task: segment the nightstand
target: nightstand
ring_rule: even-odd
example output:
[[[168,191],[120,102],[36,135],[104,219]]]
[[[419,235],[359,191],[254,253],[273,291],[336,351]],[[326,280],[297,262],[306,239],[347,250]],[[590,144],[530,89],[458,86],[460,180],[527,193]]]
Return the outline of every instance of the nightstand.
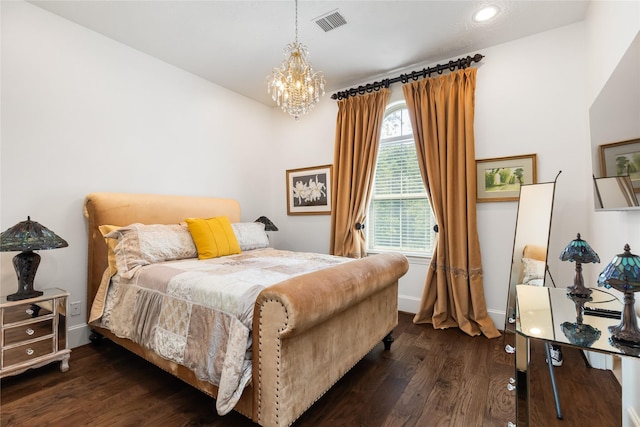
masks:
[[[69,293],[60,289],[52,288],[43,290],[43,295],[18,301],[9,301],[4,297],[0,298],[0,344],[1,348],[0,363],[0,378],[7,376],[19,374],[31,368],[36,368],[54,361],[61,361],[60,372],[66,372],[69,368],[70,349],[67,348],[67,301]]]

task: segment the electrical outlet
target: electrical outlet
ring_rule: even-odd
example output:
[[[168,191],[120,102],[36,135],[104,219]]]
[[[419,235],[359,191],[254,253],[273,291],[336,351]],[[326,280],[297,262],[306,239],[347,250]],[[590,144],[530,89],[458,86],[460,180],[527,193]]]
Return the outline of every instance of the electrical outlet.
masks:
[[[81,314],[81,302],[77,301],[79,302],[74,302],[70,303],[70,315],[72,316],[76,316]]]

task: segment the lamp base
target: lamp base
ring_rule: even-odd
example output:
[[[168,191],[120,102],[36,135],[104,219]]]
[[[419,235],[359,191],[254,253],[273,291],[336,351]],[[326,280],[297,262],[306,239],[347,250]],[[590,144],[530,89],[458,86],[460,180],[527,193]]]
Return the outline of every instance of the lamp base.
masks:
[[[568,294],[574,296],[587,297],[592,294],[592,289],[585,287],[584,282],[582,275],[582,267],[581,262],[577,261],[576,260],[576,264],[574,282],[573,286],[567,287]]]
[[[612,335],[612,339],[616,340],[623,344],[636,346],[640,346],[640,329],[638,328],[637,319],[634,306],[635,302],[634,294],[632,290],[627,289],[624,293],[624,306],[621,323],[617,326],[610,326],[609,329]]]
[[[9,301],[15,301],[27,299],[37,297],[43,295],[42,291],[33,290],[30,292],[25,292],[17,291],[19,292],[13,294],[7,295],[6,299]]]
[[[567,287],[568,294],[572,296],[582,297],[586,297],[590,296],[593,290],[584,286],[584,285],[578,286],[580,285],[573,285],[575,286],[571,286]]]
[[[17,292],[6,297],[8,301],[16,301],[41,296],[44,292],[34,290],[33,283],[37,269],[39,265],[41,257],[38,254],[31,251],[24,251],[13,257],[13,263],[18,279],[18,290]]]

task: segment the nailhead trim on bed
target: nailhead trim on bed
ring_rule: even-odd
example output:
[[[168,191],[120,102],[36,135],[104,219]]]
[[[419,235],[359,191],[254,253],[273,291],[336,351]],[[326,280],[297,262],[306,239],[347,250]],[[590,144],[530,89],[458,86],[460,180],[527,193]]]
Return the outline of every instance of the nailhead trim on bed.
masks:
[[[284,308],[286,319],[284,328],[281,328],[279,332],[285,330],[288,325],[289,314],[288,313],[285,306],[278,301],[271,299],[261,302],[260,309],[259,344],[260,342],[259,353],[258,384],[258,407],[257,411],[258,417],[258,422],[260,422],[262,414],[261,410],[262,401],[261,396],[262,364],[262,356],[261,352],[262,346],[262,309],[266,303],[275,303],[279,304]],[[300,413],[303,414],[321,398],[341,379],[374,348],[379,344],[376,343],[359,359],[354,362],[345,372],[342,376],[332,383],[312,402]],[[276,386],[276,398],[279,399],[280,373],[280,353],[281,341],[278,337],[277,350],[277,365],[276,369],[277,373]],[[279,401],[276,399],[276,424],[279,425]],[[297,418],[287,425],[287,427],[293,424],[297,419]]]
[[[257,411],[258,417],[258,421],[260,421],[262,417],[262,398],[261,394],[262,384],[262,328],[263,324],[262,319],[262,310],[266,303],[273,303],[280,304],[283,308],[285,312],[285,324],[283,328],[281,328],[279,332],[285,330],[288,325],[289,315],[285,306],[278,301],[271,299],[261,302],[260,309],[259,340],[260,345],[259,350],[258,385],[258,407]],[[275,413],[276,420],[276,424],[279,425],[279,413],[280,405],[279,401],[280,385],[280,365],[281,343],[280,338],[278,338],[277,347],[277,359],[276,370],[277,374],[276,379],[276,415]]]

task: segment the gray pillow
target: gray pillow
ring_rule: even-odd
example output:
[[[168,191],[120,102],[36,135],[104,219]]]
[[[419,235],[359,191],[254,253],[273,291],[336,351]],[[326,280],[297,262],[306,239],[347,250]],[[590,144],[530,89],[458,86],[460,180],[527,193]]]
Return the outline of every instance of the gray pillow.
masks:
[[[269,240],[265,230],[265,225],[258,222],[253,222],[249,223],[235,223],[231,224],[233,230],[242,251],[269,247]]]

